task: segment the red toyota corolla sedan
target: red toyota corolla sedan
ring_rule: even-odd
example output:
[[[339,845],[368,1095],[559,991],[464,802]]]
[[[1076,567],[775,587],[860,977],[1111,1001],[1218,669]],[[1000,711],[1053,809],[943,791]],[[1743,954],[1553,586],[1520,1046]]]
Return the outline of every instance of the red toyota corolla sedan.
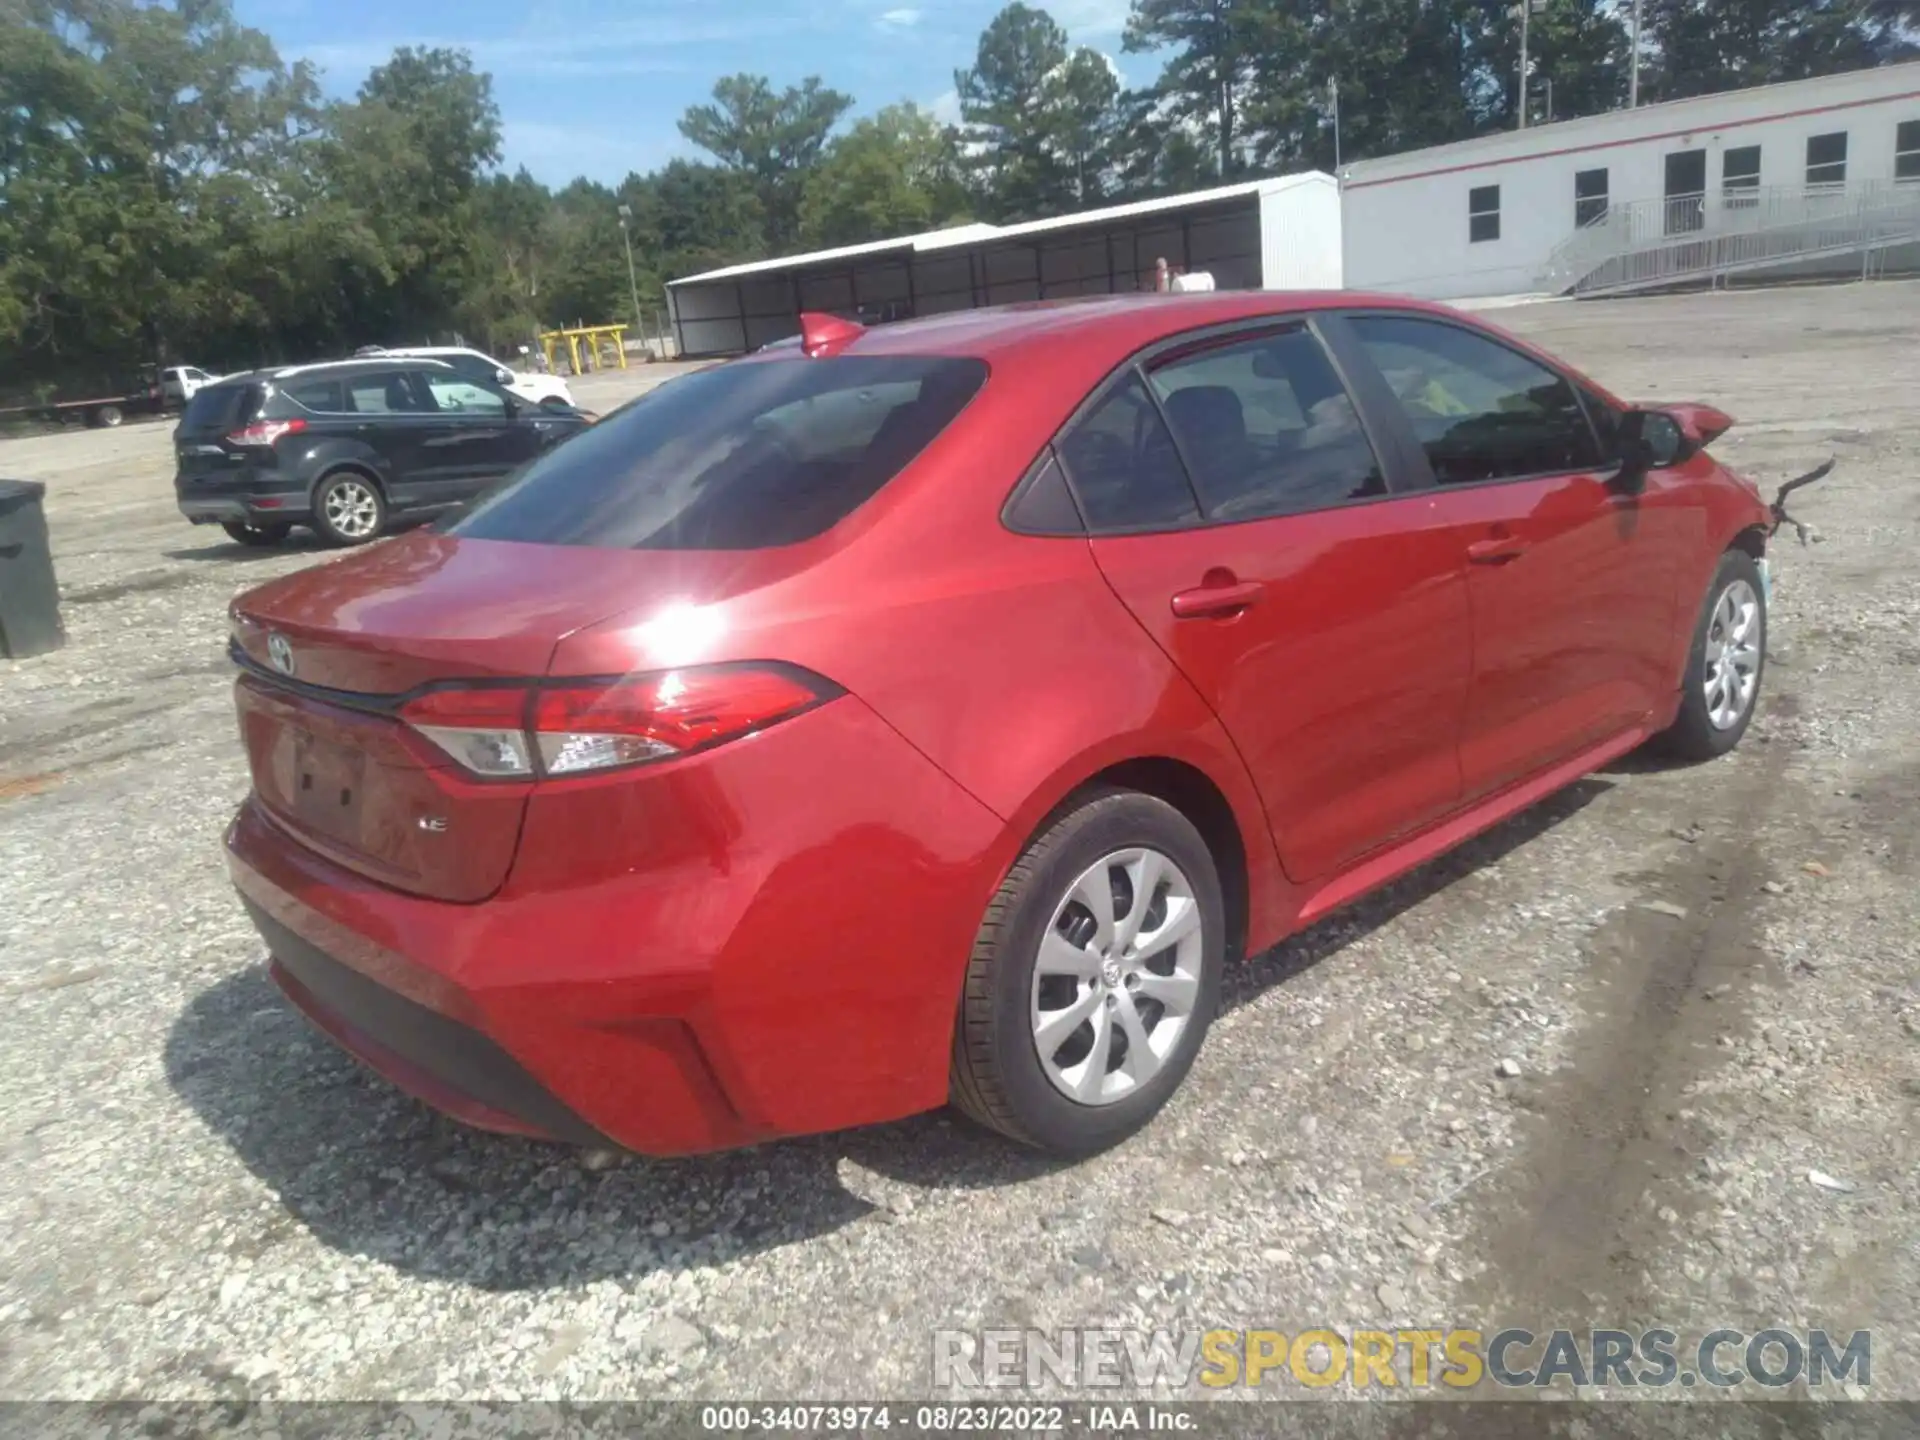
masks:
[[[1141,1127],[1184,1078],[1214,1014],[1223,969],[1656,735],[1696,758],[1733,748],[1752,716],[1765,655],[1767,505],[1704,452],[1729,418],[1700,404],[1634,410],[1546,354],[1446,308],[1344,293],[1121,296],[968,312],[872,329],[809,315],[800,341],[674,381],[541,458],[455,521],[262,586],[233,605],[238,710],[254,784],[227,837],[232,872],[287,994],[322,1030],[393,1082],[472,1125],[664,1156],[885,1120],[949,1103],[1017,1139],[1063,1153],[1090,1153]]]

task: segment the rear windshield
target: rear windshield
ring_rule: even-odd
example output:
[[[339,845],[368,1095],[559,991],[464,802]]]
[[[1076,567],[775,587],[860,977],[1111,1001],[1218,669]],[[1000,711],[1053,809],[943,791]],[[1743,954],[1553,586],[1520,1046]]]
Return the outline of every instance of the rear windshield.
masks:
[[[260,405],[261,386],[251,383],[209,385],[199,389],[188,403],[182,417],[181,427],[188,430],[225,431],[242,426],[253,419]]]
[[[848,357],[732,364],[676,378],[553,449],[450,526],[450,533],[475,538],[614,548],[689,550],[745,550],[797,543],[821,534],[878,491],[946,427],[983,385],[988,367],[973,358]]]

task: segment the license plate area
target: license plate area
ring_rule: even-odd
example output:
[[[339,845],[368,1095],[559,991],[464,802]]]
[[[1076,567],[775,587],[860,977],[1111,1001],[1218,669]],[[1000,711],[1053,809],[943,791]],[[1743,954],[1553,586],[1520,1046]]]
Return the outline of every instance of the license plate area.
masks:
[[[357,749],[323,739],[307,731],[295,729],[289,732],[292,746],[289,805],[295,819],[312,830],[339,841],[355,844],[360,840],[367,757]]]

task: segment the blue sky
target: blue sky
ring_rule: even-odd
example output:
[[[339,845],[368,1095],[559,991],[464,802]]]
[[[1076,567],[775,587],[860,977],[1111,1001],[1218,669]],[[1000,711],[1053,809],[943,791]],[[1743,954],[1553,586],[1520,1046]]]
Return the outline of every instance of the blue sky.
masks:
[[[308,58],[320,66],[328,93],[349,96],[369,70],[402,44],[463,45],[492,76],[503,119],[505,164],[526,165],[539,179],[557,185],[578,174],[610,182],[692,152],[674,125],[686,106],[705,100],[719,76],[740,71],[769,75],[778,86],[814,73],[857,100],[856,115],[908,99],[955,120],[952,71],[971,62],[978,36],[1003,0],[631,0],[322,0],[234,0],[239,18],[269,33],[285,59]],[[1045,6],[1076,40],[1115,55],[1129,84],[1152,79],[1152,59],[1119,54],[1128,0],[1057,0]]]

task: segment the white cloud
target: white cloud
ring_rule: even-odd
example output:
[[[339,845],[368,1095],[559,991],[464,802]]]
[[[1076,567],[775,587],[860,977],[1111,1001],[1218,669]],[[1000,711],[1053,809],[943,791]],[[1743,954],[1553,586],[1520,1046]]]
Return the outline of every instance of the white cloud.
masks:
[[[503,169],[510,172],[524,164],[537,178],[559,185],[581,174],[613,185],[630,172],[645,173],[688,151],[677,137],[660,136],[636,140],[632,134],[597,130],[589,126],[508,119],[502,126]]]
[[[798,17],[762,16],[754,20],[678,21],[663,18],[645,21],[614,20],[566,29],[550,28],[505,36],[455,39],[403,34],[305,46],[297,54],[337,73],[336,79],[350,79],[387,61],[400,46],[458,48],[470,52],[476,68],[496,75],[576,76],[675,73],[692,69],[687,61],[661,53],[676,47],[733,43],[804,25]]]
[[[1131,9],[1131,0],[1055,0],[1044,7],[1075,38],[1120,34],[1124,29],[1126,20]]]
[[[889,9],[878,16],[878,23],[885,28],[909,28],[917,25],[924,15],[920,9],[908,7]]]
[[[949,89],[943,92],[925,107],[942,124],[957,125],[961,123],[962,118],[957,90]]]

